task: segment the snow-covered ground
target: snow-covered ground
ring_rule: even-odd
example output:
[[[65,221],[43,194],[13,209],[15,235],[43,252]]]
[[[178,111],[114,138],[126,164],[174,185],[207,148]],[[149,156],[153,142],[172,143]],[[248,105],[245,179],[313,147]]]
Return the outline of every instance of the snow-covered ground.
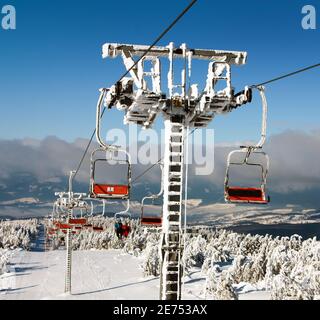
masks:
[[[43,299],[146,300],[157,300],[159,296],[159,285],[160,257],[158,247],[160,236],[157,232],[145,232],[135,220],[131,221],[132,232],[128,238],[119,240],[114,231],[114,220],[102,217],[91,217],[88,222],[103,228],[103,232],[97,233],[84,229],[73,237],[73,263],[72,274],[73,286],[72,295],[63,295],[64,288],[66,256],[63,239],[58,235],[51,240],[45,241],[45,232],[51,229],[52,220],[44,220],[39,224],[34,221],[0,222],[2,230],[0,241],[7,249],[0,251],[0,256],[5,256],[4,273],[0,278],[0,299],[26,299],[39,300]],[[320,298],[320,275],[319,271],[320,245],[316,238],[304,240],[300,236],[282,237],[244,235],[224,230],[215,231],[197,228],[185,237],[185,248],[182,260],[185,264],[186,272],[183,289],[183,300],[203,300],[208,299],[223,300],[246,299],[250,300],[289,299],[313,300]],[[32,236],[27,245],[22,241],[29,233],[34,235],[36,230],[36,236]],[[8,263],[8,252],[13,254]],[[51,251],[44,251],[47,246]]]
[[[45,252],[17,252],[11,263],[11,273],[3,275],[0,279],[1,300],[33,300],[70,299],[74,300],[79,299],[93,300],[106,299],[114,300],[141,299],[156,299],[158,294],[158,280],[150,278],[143,278],[142,272],[138,267],[139,263],[138,259],[128,255],[124,255],[116,251],[84,251],[74,252],[73,257],[72,282],[72,295],[68,296],[64,295],[65,262],[65,250]]]
[[[0,300],[131,300],[159,300],[159,277],[145,277],[141,266],[144,260],[143,256],[137,257],[123,253],[123,250],[89,250],[73,252],[72,263],[72,295],[65,295],[64,290],[66,255],[66,250],[45,251],[44,230],[41,226],[38,236],[31,246],[31,251],[25,251],[21,249],[9,250],[3,250],[1,255],[8,258],[9,262],[6,266],[6,272],[0,276]],[[184,279],[183,299],[190,300],[202,300],[206,298],[204,292],[206,277],[202,275],[200,268],[193,268],[189,274]],[[238,287],[238,291],[244,293],[239,295],[239,299],[270,299],[270,294],[259,291],[251,285],[242,282]]]
[[[30,252],[22,251],[16,251],[9,266],[10,272],[0,276],[0,300],[126,300],[158,300],[159,294],[159,277],[143,277],[143,272],[140,267],[141,259],[125,254],[118,250],[102,251],[79,251],[73,253],[72,286],[72,295],[64,295],[65,261],[65,250],[42,252],[34,251]],[[206,279],[201,275],[200,270],[195,269],[190,276],[185,278],[185,285],[183,298],[189,300],[200,300],[205,298],[202,292]],[[242,283],[238,288],[247,293],[240,295],[240,299],[256,300],[261,299],[269,299],[270,295],[265,292],[254,291],[254,287]]]

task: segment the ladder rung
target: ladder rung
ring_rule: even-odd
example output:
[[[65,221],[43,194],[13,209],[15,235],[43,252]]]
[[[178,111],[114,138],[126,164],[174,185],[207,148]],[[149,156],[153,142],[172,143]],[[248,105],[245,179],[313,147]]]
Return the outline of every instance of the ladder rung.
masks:
[[[179,292],[175,291],[167,291],[166,294],[166,296],[174,294],[177,294]]]
[[[170,172],[169,174],[169,178],[170,180],[173,179],[181,179],[182,177],[182,172]],[[170,183],[172,182],[177,183],[181,186],[182,186],[182,182],[180,181],[169,181]]]
[[[171,236],[176,237],[180,236],[181,235],[175,234],[173,235],[170,236],[173,237]],[[173,242],[172,238],[171,240],[170,238],[170,242]],[[176,241],[173,243],[178,243]],[[168,241],[169,243],[169,238]]]
[[[173,265],[179,266],[177,265],[179,265],[179,261],[168,261],[168,265],[174,266]]]
[[[182,166],[182,162],[170,162],[169,165],[172,166]]]

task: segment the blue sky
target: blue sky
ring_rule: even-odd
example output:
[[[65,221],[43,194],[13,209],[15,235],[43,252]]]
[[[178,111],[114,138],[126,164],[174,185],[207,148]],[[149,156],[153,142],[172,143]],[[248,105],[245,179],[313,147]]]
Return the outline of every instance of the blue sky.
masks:
[[[12,139],[29,137],[40,139],[52,134],[70,142],[78,137],[89,138],[94,127],[95,106],[98,95],[98,88],[111,85],[123,74],[124,68],[121,60],[102,60],[100,47],[106,42],[150,44],[187,4],[188,0],[172,1],[167,0],[159,1],[111,1],[93,0],[89,1],[9,0],[1,4],[14,4],[17,11],[17,31],[0,31],[0,139]],[[234,68],[234,86],[240,90],[247,84],[254,84],[303,67],[320,62],[320,2],[305,0],[258,1],[250,0],[225,2],[209,0],[199,0],[195,6],[183,19],[160,43],[166,46],[171,40],[178,45],[185,41],[190,47],[249,51],[248,65]],[[273,134],[292,129],[308,131],[319,128],[320,111],[318,99],[320,68],[304,74],[270,85],[267,90],[270,108],[269,121],[269,133]],[[260,111],[255,103],[226,116],[217,117],[210,127],[216,129],[216,141],[236,141],[256,138],[260,124]],[[301,28],[301,8],[307,4],[316,5],[319,29],[306,31]],[[113,111],[105,120],[117,127],[122,127],[122,113]],[[193,82],[204,83],[207,66],[194,71]]]

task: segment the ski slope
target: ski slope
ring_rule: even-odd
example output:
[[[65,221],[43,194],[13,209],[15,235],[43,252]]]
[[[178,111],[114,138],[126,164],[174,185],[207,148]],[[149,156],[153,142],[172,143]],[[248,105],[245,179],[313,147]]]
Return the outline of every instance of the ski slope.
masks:
[[[141,260],[135,257],[120,252],[115,250],[107,251],[81,251],[73,253],[72,284],[72,296],[63,295],[64,286],[65,264],[65,251],[59,250],[60,251],[42,252],[34,252],[17,251],[12,259],[10,266],[10,273],[3,275],[0,279],[0,290],[1,288],[0,300],[75,300],[79,299],[84,300],[157,300],[159,295],[159,278],[149,277],[144,279],[142,271],[139,267]],[[198,292],[205,280],[195,273],[186,286],[188,299],[200,299],[194,292]]]
[[[116,300],[157,300],[159,295],[159,279],[151,277],[144,278],[139,265],[140,259],[115,251],[88,251],[74,252],[73,257],[72,290],[72,295],[63,294],[64,286],[65,262],[65,252],[61,250],[49,252],[31,252],[17,251],[14,256],[10,265],[10,272],[0,277],[0,300]],[[186,281],[184,299],[189,300],[200,300],[205,298],[201,294],[201,290],[206,280],[196,270]],[[240,295],[240,299],[256,300],[261,299],[269,299],[268,292],[252,292]]]
[[[44,250],[44,234],[42,229],[38,238],[31,251],[18,250],[14,251],[8,267],[10,271],[0,277],[0,300],[159,300],[159,278],[153,277],[144,277],[140,265],[143,259],[126,254],[119,250],[87,251],[73,251],[72,270],[72,295],[64,295],[64,287],[66,254],[65,250],[49,251]],[[201,274],[200,270],[194,269],[190,276],[186,277],[183,295],[183,300],[202,300],[206,298],[202,292],[206,279]],[[239,284],[240,299],[258,300],[258,299],[270,299],[268,292],[257,292],[251,285]]]
[[[72,295],[63,294],[64,286],[65,264],[65,251],[60,251],[43,252],[31,251],[33,252],[17,251],[12,259],[10,266],[10,272],[0,277],[0,300],[157,300],[159,296],[159,279],[151,277],[144,278],[142,272],[139,267],[140,259],[120,252],[116,250],[106,251],[81,251],[73,253]],[[186,281],[184,299],[189,300],[200,300],[205,298],[201,294],[201,290],[206,280],[196,270]],[[269,299],[268,292],[250,292],[240,295],[240,299]]]

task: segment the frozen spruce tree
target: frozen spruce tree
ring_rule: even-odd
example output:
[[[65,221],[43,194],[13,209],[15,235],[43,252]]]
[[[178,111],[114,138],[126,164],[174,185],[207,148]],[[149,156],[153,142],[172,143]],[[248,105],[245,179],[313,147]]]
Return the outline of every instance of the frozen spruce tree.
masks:
[[[144,260],[142,264],[143,271],[145,276],[159,276],[160,274],[160,264],[161,266],[160,259],[159,244],[157,243],[149,242],[144,252]]]
[[[238,296],[234,287],[233,288],[234,279],[231,273],[226,270],[222,271],[218,265],[214,265],[209,271],[205,285],[205,295],[207,300],[211,299],[212,300],[238,300]]]
[[[192,237],[188,236],[186,238],[183,255],[183,262],[185,266],[185,270],[188,272],[194,267],[202,267],[203,264],[205,260],[206,254],[206,249],[207,243],[205,239],[200,235],[196,237]]]

